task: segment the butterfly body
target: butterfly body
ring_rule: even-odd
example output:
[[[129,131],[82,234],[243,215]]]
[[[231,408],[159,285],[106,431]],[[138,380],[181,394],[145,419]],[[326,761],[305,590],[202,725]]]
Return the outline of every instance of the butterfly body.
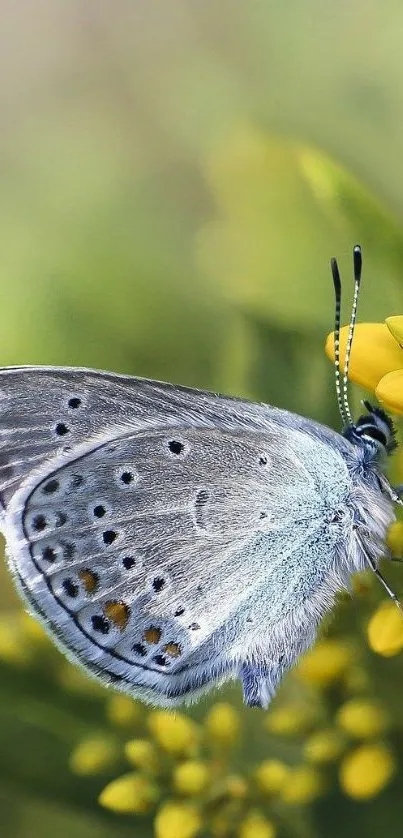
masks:
[[[378,465],[378,449],[362,438],[352,440],[312,421],[276,408],[166,384],[92,370],[24,367],[0,370],[0,494],[3,510],[0,523],[6,538],[10,566],[30,610],[39,617],[67,654],[108,683],[158,705],[169,706],[193,699],[214,684],[241,677],[246,703],[266,707],[285,671],[314,640],[318,623],[339,589],[348,585],[350,574],[365,567],[365,552],[376,566],[383,550],[387,527],[394,518],[392,492]]]

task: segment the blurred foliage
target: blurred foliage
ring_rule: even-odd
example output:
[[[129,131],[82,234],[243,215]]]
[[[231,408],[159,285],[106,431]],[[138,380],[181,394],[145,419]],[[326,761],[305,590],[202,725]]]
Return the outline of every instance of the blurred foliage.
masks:
[[[269,401],[339,427],[331,370],[322,348],[333,322],[333,300],[328,261],[338,255],[348,296],[352,245],[359,240],[364,250],[364,280],[359,319],[379,321],[402,310],[403,230],[401,37],[402,7],[394,0],[330,5],[308,0],[285,4],[273,2],[145,2],[56,4],[43,0],[39,8],[6,2],[1,5],[0,95],[3,117],[0,151],[2,186],[0,197],[2,316],[0,339],[2,364],[34,363],[83,365],[124,371]],[[167,754],[153,712],[108,693],[72,669],[24,616],[4,567],[0,575],[0,795],[3,838],[152,836],[155,825],[158,838],[179,838],[180,829],[191,834],[199,823],[223,836],[229,819],[240,838],[307,838],[401,833],[403,638],[395,615],[371,579],[358,579],[354,601],[342,597],[336,618],[324,626],[324,639],[287,680],[267,714],[241,708],[238,688],[229,688],[183,715],[196,724],[197,741],[191,753]],[[216,712],[229,732],[226,743],[211,733]],[[401,568],[388,565],[388,579],[402,591]],[[143,814],[132,813],[135,799]],[[170,724],[163,713],[160,730]]]

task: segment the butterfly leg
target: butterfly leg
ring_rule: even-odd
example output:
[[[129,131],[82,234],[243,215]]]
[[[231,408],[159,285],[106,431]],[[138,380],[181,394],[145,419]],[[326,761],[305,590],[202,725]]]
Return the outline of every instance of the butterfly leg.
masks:
[[[269,664],[255,664],[247,662],[241,666],[240,675],[243,686],[244,701],[247,706],[258,707],[265,709],[267,708],[276,690],[283,673],[283,667],[280,662],[277,666],[273,663]]]

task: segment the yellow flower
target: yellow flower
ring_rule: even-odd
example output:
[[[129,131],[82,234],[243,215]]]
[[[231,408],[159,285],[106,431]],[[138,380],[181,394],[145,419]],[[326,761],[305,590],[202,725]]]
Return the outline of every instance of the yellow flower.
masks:
[[[201,828],[201,819],[198,810],[192,805],[173,801],[164,803],[157,813],[155,820],[155,826],[156,838],[193,838]]]
[[[179,793],[187,795],[196,795],[202,793],[208,784],[210,775],[209,768],[207,764],[197,760],[188,760],[180,764],[175,768],[173,776],[174,786]]]
[[[295,736],[307,730],[312,725],[312,717],[307,708],[300,704],[291,704],[287,705],[281,706],[269,710],[264,720],[264,725],[267,730],[272,733],[279,736]]]
[[[344,748],[344,740],[337,731],[331,729],[327,730],[319,730],[312,734],[305,743],[304,748],[304,754],[307,760],[315,764],[323,764],[332,762],[338,759]]]
[[[147,778],[134,772],[131,772],[121,776],[107,785],[103,790],[98,799],[100,804],[106,808],[118,813],[146,813],[152,808],[158,798],[159,794],[157,786]]]
[[[76,746],[70,756],[69,765],[73,773],[83,776],[97,774],[109,768],[116,762],[119,755],[119,750],[116,742],[105,736],[100,735],[87,738]]]
[[[328,639],[318,642],[312,649],[306,653],[294,671],[302,681],[320,686],[326,686],[335,682],[343,675],[352,658],[352,654],[347,645],[337,640]]]
[[[140,719],[141,715],[141,705],[131,698],[124,695],[118,694],[111,696],[107,704],[106,711],[108,719],[117,726],[122,727],[130,727]]]
[[[125,754],[129,762],[135,767],[154,772],[157,771],[158,765],[158,758],[156,749],[153,743],[145,739],[136,739],[126,742],[124,748]]]
[[[281,793],[282,800],[286,803],[292,805],[308,805],[322,793],[323,789],[323,785],[321,776],[315,769],[308,765],[301,765],[290,770],[290,773],[286,784]]]
[[[272,822],[265,818],[263,814],[256,810],[250,812],[242,822],[239,829],[238,834],[239,838],[275,838],[276,830]]]
[[[267,794],[275,794],[281,791],[284,787],[287,781],[289,774],[289,768],[283,762],[273,759],[262,762],[256,769],[254,775],[257,785],[260,791]]]
[[[369,738],[379,736],[385,729],[387,725],[387,721],[386,716],[383,710],[373,702],[368,700],[352,699],[341,706],[336,716],[337,724],[347,733],[358,738]]]
[[[239,733],[240,727],[240,720],[237,711],[233,708],[231,704],[224,702],[214,704],[205,718],[205,726],[210,737],[216,742],[223,745],[230,745],[235,741]]]
[[[364,745],[349,753],[344,759],[340,768],[340,784],[345,793],[355,799],[368,799],[377,795],[389,782],[395,771],[395,761],[388,749],[382,744]]]
[[[388,317],[384,323],[357,323],[351,354],[349,373],[349,378],[369,390],[373,390],[377,398],[386,408],[396,413],[403,413],[403,316]],[[348,332],[348,326],[341,328],[340,339],[340,356],[344,358]],[[330,359],[334,361],[334,332],[328,336],[326,343],[326,353]]]
[[[171,754],[186,754],[193,751],[199,740],[199,729],[195,722],[181,714],[162,710],[151,712],[148,716],[148,726],[154,738],[162,749]]]
[[[385,600],[378,608],[373,615],[369,623],[367,631],[369,645],[372,650],[386,657],[390,657],[399,653],[403,648],[403,616],[394,603],[389,600]]]

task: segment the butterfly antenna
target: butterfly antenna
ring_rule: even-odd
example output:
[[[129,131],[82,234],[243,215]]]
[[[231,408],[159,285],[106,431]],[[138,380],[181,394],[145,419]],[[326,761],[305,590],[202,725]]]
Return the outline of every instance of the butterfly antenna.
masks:
[[[348,374],[356,320],[358,300],[361,280],[362,268],[362,254],[360,245],[356,245],[353,250],[354,287],[354,291],[352,307],[349,328],[344,364],[343,377],[343,389],[342,396],[346,414],[348,419],[348,423],[352,425],[352,419],[348,401]]]
[[[332,258],[330,263],[331,267],[335,296],[335,313],[334,336],[334,350],[335,382],[336,392],[340,415],[344,426],[349,425],[348,414],[345,409],[345,404],[343,400],[342,393],[340,369],[340,333],[341,311],[341,280],[337,262],[335,258]]]

